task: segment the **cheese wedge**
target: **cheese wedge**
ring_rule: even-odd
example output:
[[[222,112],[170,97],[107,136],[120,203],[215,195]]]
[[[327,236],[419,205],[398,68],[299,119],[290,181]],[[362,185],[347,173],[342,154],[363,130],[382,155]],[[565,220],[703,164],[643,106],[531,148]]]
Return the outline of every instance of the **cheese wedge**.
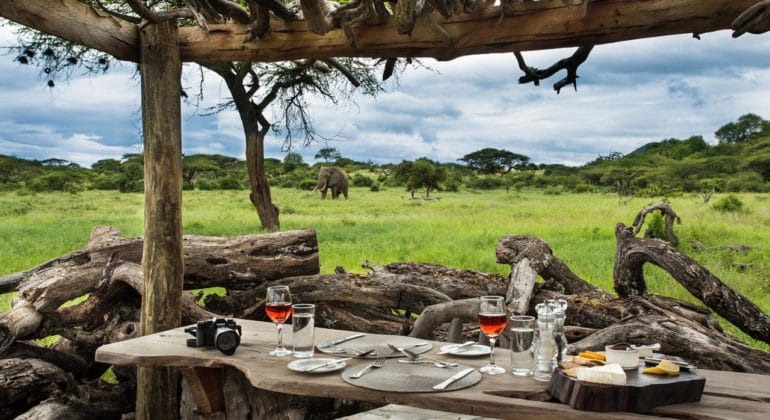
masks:
[[[619,364],[610,364],[603,366],[599,366],[581,369],[577,371],[577,379],[581,381],[603,384],[616,385],[626,385],[626,374]]]

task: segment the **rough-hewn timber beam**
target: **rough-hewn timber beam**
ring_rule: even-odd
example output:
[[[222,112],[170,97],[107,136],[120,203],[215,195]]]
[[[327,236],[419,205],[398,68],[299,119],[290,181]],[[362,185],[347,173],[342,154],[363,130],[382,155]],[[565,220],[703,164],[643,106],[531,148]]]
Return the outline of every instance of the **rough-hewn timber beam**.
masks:
[[[50,34],[105,52],[119,59],[137,62],[139,57],[138,31],[135,25],[88,6],[75,0],[0,0],[0,16],[17,23]]]
[[[449,44],[428,27],[424,17],[420,18],[411,36],[399,35],[391,18],[359,25],[355,29],[358,48],[352,48],[342,30],[333,30],[322,36],[309,32],[305,22],[272,21],[270,31],[263,38],[247,43],[248,27],[244,25],[210,25],[208,34],[198,27],[179,28],[182,61],[279,61],[288,59],[351,56],[384,57],[433,57],[444,60],[474,54],[549,49],[590,44],[600,44],[673,34],[702,33],[726,29],[739,14],[755,4],[759,0],[591,0],[587,15],[583,17],[583,6],[566,7],[561,0],[543,0],[516,4],[514,15],[500,18],[500,8],[491,8],[476,14],[459,16],[439,23],[452,38]],[[122,60],[138,61],[138,38],[135,26],[90,8],[75,0],[1,0],[0,16],[24,25],[107,52]]]
[[[261,39],[247,43],[243,42],[248,33],[248,26],[230,25],[210,25],[208,35],[199,28],[180,28],[181,53],[183,61],[277,61],[289,59],[349,56],[384,57],[433,57],[446,60],[465,55],[546,49],[608,43],[673,34],[702,33],[730,28],[733,19],[758,0],[591,0],[587,15],[583,17],[583,7],[576,5],[568,8],[561,0],[545,0],[531,3],[517,3],[514,16],[500,18],[501,9],[494,7],[473,15],[462,15],[441,23],[442,28],[452,36],[450,45],[428,28],[424,17],[420,18],[411,36],[398,35],[392,19],[385,19],[378,23],[371,22],[355,28],[358,49],[353,49],[342,30],[331,31],[322,36],[307,32],[305,22],[287,23],[272,21],[270,31]]]

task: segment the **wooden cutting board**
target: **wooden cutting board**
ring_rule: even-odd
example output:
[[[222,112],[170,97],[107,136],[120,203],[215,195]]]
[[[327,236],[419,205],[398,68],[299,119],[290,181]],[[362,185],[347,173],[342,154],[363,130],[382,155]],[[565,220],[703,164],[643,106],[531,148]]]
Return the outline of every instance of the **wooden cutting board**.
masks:
[[[580,381],[563,373],[561,368],[556,369],[548,386],[547,390],[552,396],[578,410],[605,412],[610,411],[622,411],[640,413],[648,412],[658,406],[679,403],[700,401],[705,385],[705,378],[692,371],[683,371],[677,376],[643,374],[641,367],[635,370],[626,370],[627,384],[623,386],[599,384]]]

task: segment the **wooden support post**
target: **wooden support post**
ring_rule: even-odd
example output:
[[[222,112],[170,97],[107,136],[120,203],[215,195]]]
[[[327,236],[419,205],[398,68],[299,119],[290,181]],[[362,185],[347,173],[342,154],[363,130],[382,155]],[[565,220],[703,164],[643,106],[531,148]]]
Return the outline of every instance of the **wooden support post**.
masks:
[[[145,213],[143,258],[142,262],[145,290],[142,301],[140,334],[145,335],[180,326],[181,319],[181,300],[183,284],[183,245],[181,216],[182,200],[181,103],[181,63],[179,54],[177,29],[173,20],[147,25],[140,33],[140,59],[144,152]],[[138,368],[136,415],[140,419],[176,418],[178,414],[179,375],[174,368]]]

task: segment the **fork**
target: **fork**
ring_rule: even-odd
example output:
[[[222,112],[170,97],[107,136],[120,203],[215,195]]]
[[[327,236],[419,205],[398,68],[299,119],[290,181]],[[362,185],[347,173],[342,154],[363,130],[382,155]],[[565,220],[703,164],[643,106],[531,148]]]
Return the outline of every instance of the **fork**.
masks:
[[[357,379],[373,369],[379,368],[383,367],[387,358],[387,353],[379,347],[374,350],[377,355],[376,360],[372,363],[366,366],[362,369],[356,373],[350,376],[350,379]]]

